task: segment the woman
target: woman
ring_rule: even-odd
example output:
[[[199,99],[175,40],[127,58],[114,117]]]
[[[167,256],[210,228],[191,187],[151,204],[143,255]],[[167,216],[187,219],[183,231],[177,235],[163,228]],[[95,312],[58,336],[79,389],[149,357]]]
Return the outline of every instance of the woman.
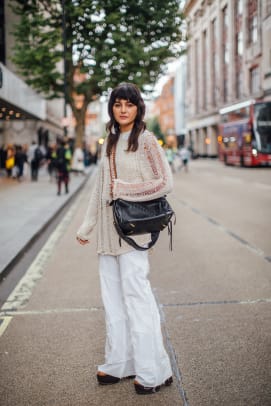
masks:
[[[120,198],[132,201],[143,201],[155,199],[168,193],[172,188],[172,175],[162,149],[154,136],[147,131],[144,121],[145,105],[137,87],[132,84],[121,84],[112,91],[108,106],[110,120],[107,126],[108,136],[104,143],[100,167],[84,220],[77,234],[77,241],[83,245],[88,243],[96,222],[98,227],[98,240],[99,268],[102,297],[105,309],[107,334],[105,364],[98,366],[97,379],[100,384],[114,384],[124,377],[135,377],[134,385],[137,394],[148,394],[158,391],[163,384],[169,386],[172,382],[172,372],[169,359],[163,345],[158,309],[148,279],[149,265],[147,251],[137,251],[123,241],[119,244],[119,238],[113,224],[113,216],[110,200]],[[113,149],[115,149],[115,158],[118,177],[113,181],[110,172],[110,161]],[[148,236],[137,236],[136,240],[140,245],[148,242]]]
[[[77,144],[73,154],[72,163],[72,171],[73,171],[78,174],[79,173],[84,174],[85,170],[84,161],[84,155],[81,144]]]

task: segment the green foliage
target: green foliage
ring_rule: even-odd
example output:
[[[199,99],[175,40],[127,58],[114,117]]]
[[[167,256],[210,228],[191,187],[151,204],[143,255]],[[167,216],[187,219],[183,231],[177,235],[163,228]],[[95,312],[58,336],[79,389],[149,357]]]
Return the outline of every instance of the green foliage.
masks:
[[[72,95],[74,91],[84,94],[86,103],[90,102],[93,96],[102,94],[123,81],[135,82],[141,89],[148,84],[154,84],[163,70],[168,59],[177,56],[180,52],[179,44],[182,39],[181,29],[182,16],[179,10],[179,0],[65,0],[67,47],[66,57],[67,61],[68,102],[72,105]],[[62,11],[61,0],[13,0],[11,4],[14,12],[20,16],[20,20],[14,30],[16,41],[14,61],[30,85],[52,98],[63,96],[63,75],[61,71],[61,62],[63,57],[62,36]],[[75,83],[74,78],[74,71],[79,66],[86,79],[81,83]]]
[[[147,124],[148,129],[155,134],[157,138],[163,141],[163,144],[165,144],[165,136],[162,131],[157,117],[154,117],[148,121]]]

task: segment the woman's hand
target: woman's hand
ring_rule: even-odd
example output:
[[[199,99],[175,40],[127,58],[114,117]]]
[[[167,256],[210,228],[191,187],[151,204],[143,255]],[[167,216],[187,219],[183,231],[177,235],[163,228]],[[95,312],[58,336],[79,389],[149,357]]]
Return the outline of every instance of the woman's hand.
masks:
[[[79,243],[81,245],[85,245],[89,243],[89,241],[88,240],[84,240],[78,237],[76,237],[76,239]]]

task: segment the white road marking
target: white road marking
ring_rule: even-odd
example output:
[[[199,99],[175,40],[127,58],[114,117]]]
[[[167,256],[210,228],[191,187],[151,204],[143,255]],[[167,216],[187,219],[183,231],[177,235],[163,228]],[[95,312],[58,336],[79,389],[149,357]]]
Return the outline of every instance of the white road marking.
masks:
[[[55,249],[58,241],[63,234],[73,218],[78,204],[78,198],[76,200],[66,214],[49,238],[28,269],[25,274],[10,294],[6,301],[1,308],[0,315],[4,315],[3,321],[0,325],[0,336],[3,334],[12,318],[11,314],[26,306],[32,294],[32,292],[36,284],[42,276],[45,266]],[[8,317],[4,316],[9,313]]]
[[[13,317],[7,316],[6,316],[2,318],[1,316],[0,321],[0,337],[2,336],[9,324],[12,318]]]
[[[1,319],[2,318],[15,316],[25,316],[30,315],[28,316],[39,315],[55,314],[74,313],[89,312],[93,312],[105,309],[102,306],[100,307],[78,308],[65,308],[57,309],[59,308],[54,309],[34,310],[1,310],[0,313],[0,321]]]

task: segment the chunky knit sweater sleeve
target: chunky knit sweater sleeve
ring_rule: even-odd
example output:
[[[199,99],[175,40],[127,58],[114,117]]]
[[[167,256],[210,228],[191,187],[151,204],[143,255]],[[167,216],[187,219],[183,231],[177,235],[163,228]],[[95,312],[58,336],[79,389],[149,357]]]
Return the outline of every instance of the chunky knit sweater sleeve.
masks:
[[[92,189],[87,208],[83,221],[77,233],[77,237],[88,241],[91,233],[95,226],[98,220],[98,210],[100,202],[101,190],[102,185],[101,183],[103,167],[103,162],[105,158],[105,143],[104,143],[101,155],[101,162],[97,171],[95,175]]]
[[[82,238],[80,239],[89,241],[89,237],[91,233],[97,222],[98,213],[99,191],[100,174],[101,170],[101,166],[100,166],[95,175],[94,185],[93,186],[91,195],[88,203],[87,210],[84,217],[83,221],[78,231],[77,232],[77,237]]]
[[[114,179],[113,188],[113,199],[121,198],[130,201],[145,201],[155,199],[167,194],[172,190],[173,184],[172,173],[163,150],[154,135],[148,133],[142,137],[142,140],[139,146],[139,156],[142,161],[141,163],[143,180],[142,182],[127,182],[120,179],[121,178]]]

